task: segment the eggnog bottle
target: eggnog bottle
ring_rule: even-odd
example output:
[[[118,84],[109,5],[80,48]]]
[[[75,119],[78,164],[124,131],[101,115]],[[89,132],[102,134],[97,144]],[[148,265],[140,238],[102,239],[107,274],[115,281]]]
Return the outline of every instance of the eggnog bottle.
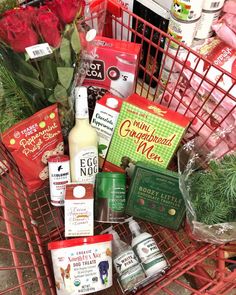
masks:
[[[74,92],[75,96],[75,110],[76,112],[75,117],[76,121],[75,125],[71,130],[68,137],[70,160],[71,178],[72,182],[85,183],[90,183],[94,184],[95,180],[95,176],[98,171],[98,138],[96,130],[90,125],[89,120],[88,106],[87,95],[87,87],[76,87]]]

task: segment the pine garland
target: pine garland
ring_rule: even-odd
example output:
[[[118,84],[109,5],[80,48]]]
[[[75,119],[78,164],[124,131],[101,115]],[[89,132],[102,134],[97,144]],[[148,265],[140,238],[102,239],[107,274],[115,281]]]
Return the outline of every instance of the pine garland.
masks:
[[[23,92],[18,86],[12,76],[12,75],[6,68],[0,60],[0,63],[0,103],[0,131],[3,132],[10,127],[21,120],[26,118],[32,115],[36,111],[30,103],[27,98]]]
[[[0,0],[0,15],[4,13],[4,12],[13,8],[17,6],[18,6],[18,1],[16,0]]]
[[[210,160],[208,171],[199,171],[195,172],[190,176],[188,185],[191,187],[190,196],[191,194],[191,201],[197,217],[197,221],[210,225],[220,223],[236,221],[236,154],[230,154],[225,156],[220,160]]]

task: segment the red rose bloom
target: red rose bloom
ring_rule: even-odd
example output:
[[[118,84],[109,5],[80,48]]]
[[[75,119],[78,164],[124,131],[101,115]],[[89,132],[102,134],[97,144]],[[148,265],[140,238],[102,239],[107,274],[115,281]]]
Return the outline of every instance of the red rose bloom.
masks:
[[[81,8],[81,14],[83,14],[85,3],[85,1],[83,0],[56,0],[52,1],[47,1],[46,3],[50,10],[56,14],[61,22],[64,24],[68,24],[72,22],[75,18],[77,14],[80,10]]]
[[[39,33],[45,42],[46,42],[53,47],[57,47],[59,46],[61,41],[61,37],[59,29],[59,21],[55,14],[49,11],[46,11],[44,7],[43,9],[38,9],[38,13],[35,17],[34,23]]]
[[[14,51],[19,52],[24,52],[26,47],[32,46],[37,44],[38,42],[38,37],[36,33],[32,28],[25,20],[19,19],[17,15],[11,14],[9,14],[1,19],[0,22],[0,38],[14,50]]]
[[[5,16],[14,15],[16,18],[17,16],[19,20],[25,20],[23,21],[30,25],[31,25],[32,21],[33,18],[36,11],[36,8],[34,8],[30,6],[25,6],[27,7],[19,7],[9,10],[7,10],[4,14],[4,18]]]

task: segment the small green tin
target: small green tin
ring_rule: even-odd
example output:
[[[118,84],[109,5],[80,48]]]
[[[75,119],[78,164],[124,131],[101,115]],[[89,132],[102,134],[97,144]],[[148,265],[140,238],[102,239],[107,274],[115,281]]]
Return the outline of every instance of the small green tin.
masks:
[[[126,192],[126,176],[124,173],[114,172],[101,172],[96,175],[95,190],[95,220],[99,222],[112,223],[118,223],[124,221],[125,217]]]

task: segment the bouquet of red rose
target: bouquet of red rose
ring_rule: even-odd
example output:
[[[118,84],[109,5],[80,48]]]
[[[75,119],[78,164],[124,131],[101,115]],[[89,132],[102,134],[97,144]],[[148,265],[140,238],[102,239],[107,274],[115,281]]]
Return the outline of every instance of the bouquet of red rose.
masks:
[[[0,18],[0,80],[2,85],[0,89],[0,128],[2,132],[18,121],[27,117],[39,110],[53,103],[58,103],[60,116],[63,130],[66,135],[73,124],[73,109],[70,97],[74,76],[76,72],[76,68],[81,50],[81,42],[77,24],[78,20],[84,16],[85,0],[53,0],[51,1],[46,1],[44,6],[38,7],[20,7],[6,11]]]

